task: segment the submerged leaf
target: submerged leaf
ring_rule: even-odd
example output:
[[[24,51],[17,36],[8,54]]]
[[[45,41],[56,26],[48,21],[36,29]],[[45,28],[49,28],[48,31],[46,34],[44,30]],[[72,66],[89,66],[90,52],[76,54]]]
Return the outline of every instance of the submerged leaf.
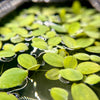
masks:
[[[26,70],[24,70],[20,68],[12,68],[7,70],[1,75],[0,80],[0,88],[3,89],[15,87],[21,85],[22,83],[28,75],[28,71]]]
[[[81,63],[77,66],[77,70],[81,72],[83,74],[90,74],[95,73],[99,71],[100,71],[100,65],[96,63],[92,62],[83,62]]]
[[[99,99],[96,95],[92,90],[91,88],[90,88],[86,85],[82,83],[77,84],[75,83],[74,83],[71,88],[71,92],[73,99],[74,100],[99,100]]]
[[[53,99],[54,100],[68,100],[68,92],[64,89],[57,87],[53,87],[52,89],[51,87],[50,94]]]
[[[81,73],[81,72],[78,71],[70,68],[66,68],[68,69],[64,69],[60,70],[61,77],[63,77],[63,78],[68,80],[71,81],[77,81],[82,80],[83,76]]]
[[[53,66],[58,67],[63,67],[63,62],[64,58],[61,56],[55,53],[47,53],[43,55],[43,58],[45,62]]]

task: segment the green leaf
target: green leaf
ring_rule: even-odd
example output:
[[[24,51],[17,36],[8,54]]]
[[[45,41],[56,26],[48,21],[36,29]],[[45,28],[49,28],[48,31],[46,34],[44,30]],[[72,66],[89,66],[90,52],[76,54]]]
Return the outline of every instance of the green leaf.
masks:
[[[100,82],[100,76],[93,74],[94,75],[90,75],[87,77],[86,78],[84,81],[86,83],[91,85],[96,84]]]
[[[11,29],[7,27],[0,27],[0,34],[4,34],[3,35],[11,33]]]
[[[90,38],[80,38],[76,40],[77,46],[78,47],[84,48],[89,46],[93,44],[94,43],[94,39]]]
[[[6,92],[0,92],[0,100],[18,100],[15,96],[11,94],[7,94]]]
[[[68,36],[63,36],[62,39],[66,46],[73,49],[74,48],[76,47],[76,41],[72,38]]]
[[[50,31],[46,33],[46,35],[48,38],[52,38],[56,36],[56,32],[54,31]]]
[[[45,73],[45,77],[50,80],[58,80],[59,78],[59,69],[55,68],[49,70]]]
[[[23,37],[27,37],[28,33],[28,31],[26,29],[17,27],[16,28],[12,28],[12,31],[17,34]]]
[[[20,36],[21,35],[17,35],[15,36],[10,39],[12,43],[18,43],[24,41],[25,38]]]
[[[75,1],[74,1],[72,5],[72,9],[73,13],[77,14],[81,13],[81,5],[79,1],[77,0]]]
[[[2,42],[0,40],[0,50],[2,47]]]
[[[12,50],[13,52],[14,46],[15,45],[8,43],[6,44],[4,44],[3,47],[4,50]]]
[[[52,89],[51,87],[50,94],[53,99],[54,100],[68,100],[68,92],[64,89],[57,87],[53,87]]]
[[[36,69],[37,61],[33,56],[32,56],[28,54],[27,54],[23,53],[25,54],[20,54],[17,59],[18,63],[23,67],[30,70],[34,68],[35,67]]]
[[[58,45],[61,41],[61,37],[55,37],[48,39],[48,45],[53,46],[54,46]]]
[[[24,80],[25,80],[28,75],[28,71],[26,70],[24,70],[20,68],[12,68],[7,70],[1,75],[0,80],[0,87],[1,89],[5,89],[15,87],[21,85]]]
[[[80,23],[78,22],[74,22],[70,24],[68,30],[69,35],[72,36],[76,33],[77,33],[77,32],[80,28]]]
[[[47,53],[43,55],[43,58],[45,62],[53,66],[58,67],[63,67],[63,62],[64,58],[61,56],[55,53]]]
[[[43,39],[37,38],[33,38],[32,41],[32,45],[31,43],[32,47],[35,47],[41,49],[47,49],[47,44]]]
[[[84,62],[80,63],[77,67],[77,71],[78,70],[83,74],[90,74],[95,73],[99,71],[100,71],[100,65],[96,63],[92,62]]]
[[[95,62],[100,62],[100,57],[96,55],[90,55],[90,59]]]
[[[63,77],[63,78],[68,80],[71,81],[77,81],[82,80],[83,76],[81,73],[81,72],[78,71],[70,68],[66,68],[68,69],[64,69],[60,70],[61,77]]]
[[[76,68],[77,64],[77,61],[75,57],[71,56],[67,56],[64,60],[64,67],[67,68]]]
[[[52,25],[51,28],[53,28],[56,32],[65,33],[66,31],[66,30],[63,26],[55,24],[56,25]]]
[[[88,54],[84,53],[77,53],[73,55],[73,56],[79,60],[89,60],[90,58],[90,56]]]
[[[23,51],[28,50],[28,46],[24,43],[20,43],[16,44],[14,48],[14,52]]]
[[[89,48],[88,46],[85,50],[89,52],[96,53],[100,53],[100,46],[90,46]]]
[[[21,20],[20,19],[19,25],[22,26],[26,26],[32,24],[32,23],[34,20],[34,15],[29,15],[25,17]]]
[[[74,100],[99,100],[99,99],[96,95],[92,90],[91,88],[90,88],[86,85],[82,83],[77,84],[75,83],[74,83],[71,88],[71,92],[73,99]]]
[[[5,57],[11,57],[15,55],[15,54],[16,53],[11,50],[3,50],[1,51],[0,52],[0,58]]]
[[[84,31],[86,34],[88,36],[95,39],[100,39],[100,35],[96,27],[92,26],[86,26],[84,29]]]
[[[64,9],[61,9],[60,13],[59,11],[59,15],[60,17],[62,22],[66,21],[66,9],[62,8]]]

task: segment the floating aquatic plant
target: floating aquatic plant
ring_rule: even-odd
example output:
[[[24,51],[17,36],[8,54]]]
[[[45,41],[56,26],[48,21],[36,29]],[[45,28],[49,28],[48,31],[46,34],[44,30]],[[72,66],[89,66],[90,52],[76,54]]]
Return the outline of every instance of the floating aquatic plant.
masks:
[[[22,85],[25,79],[31,77],[30,73],[41,73],[41,71],[44,71],[44,77],[52,82],[56,82],[60,81],[63,86],[63,88],[57,86],[51,88],[49,92],[53,100],[68,100],[70,95],[72,95],[73,100],[99,100],[95,92],[88,86],[100,83],[100,41],[100,14],[94,9],[87,9],[86,7],[82,7],[79,1],[74,1],[71,7],[64,7],[52,6],[44,7],[34,6],[28,8],[23,10],[10,20],[0,26],[0,62],[4,64],[0,70],[1,74],[0,81],[0,90],[2,91],[6,89],[10,95],[5,92],[0,92],[0,100],[15,100],[19,99],[20,100],[24,99],[35,100],[29,97],[22,97],[17,98],[8,91],[10,89],[13,91],[12,89]],[[71,93],[66,89],[65,85],[67,86],[68,83],[70,83],[71,89]],[[8,64],[3,63],[8,61]],[[36,83],[35,86],[36,88]],[[45,85],[44,88],[45,90]]]

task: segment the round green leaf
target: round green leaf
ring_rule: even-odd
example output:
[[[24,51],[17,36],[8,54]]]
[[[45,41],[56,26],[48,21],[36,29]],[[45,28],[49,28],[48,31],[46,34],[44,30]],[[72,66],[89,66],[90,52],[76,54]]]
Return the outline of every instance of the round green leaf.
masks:
[[[58,80],[59,78],[59,69],[55,68],[49,70],[45,73],[45,77],[50,80]]]
[[[90,59],[95,62],[100,62],[100,57],[96,55],[92,55],[91,54]]]
[[[71,88],[71,92],[73,99],[74,100],[99,100],[99,99],[96,95],[92,90],[91,88],[90,88],[86,85],[82,83],[77,84],[75,83],[74,83]]]
[[[78,70],[83,74],[90,74],[95,73],[99,71],[100,71],[100,65],[96,63],[92,62],[84,62],[80,63],[77,67],[77,71]]]
[[[89,48],[88,46],[85,50],[89,52],[96,53],[100,53],[100,46],[90,46]]]
[[[54,31],[50,31],[46,33],[46,36],[49,38],[55,37],[56,36],[56,32]]]
[[[77,59],[75,57],[71,56],[67,56],[64,60],[64,67],[67,68],[76,68],[77,64]]]
[[[3,49],[6,50],[12,50],[13,52],[14,46],[15,45],[8,43],[4,45],[3,44]]]
[[[6,92],[0,92],[0,100],[18,100],[15,96],[11,94],[7,94]]]
[[[57,87],[53,87],[52,89],[51,87],[50,94],[53,99],[54,100],[68,100],[68,92],[64,89]]]
[[[51,28],[53,28],[56,32],[65,33],[66,31],[66,30],[63,26],[55,24],[56,25],[52,25]]]
[[[12,28],[12,31],[17,34],[23,37],[27,37],[28,33],[28,31],[26,29],[17,27],[16,28]]]
[[[93,74],[94,75],[90,75],[87,77],[86,78],[84,81],[85,83],[92,84],[90,85],[96,84],[100,82],[100,76]]]
[[[66,46],[73,49],[74,48],[76,47],[76,41],[72,38],[68,36],[63,36],[62,39]]]
[[[63,62],[64,58],[61,56],[55,53],[47,53],[43,55],[43,58],[45,62],[53,66],[58,67],[63,67]]]
[[[15,55],[15,54],[16,53],[11,50],[3,50],[1,51],[0,52],[0,58],[3,57],[11,57]]]
[[[32,45],[31,43],[32,47],[35,47],[41,49],[47,49],[47,44],[43,39],[37,38],[33,38],[32,41]]]
[[[24,43],[20,43],[16,44],[14,48],[14,52],[23,51],[28,50],[28,46]]]
[[[24,41],[25,38],[20,36],[21,35],[17,35],[11,38],[11,40],[12,43],[19,43],[23,41]]]
[[[17,59],[18,63],[23,67],[27,69],[29,69],[33,67],[34,65],[34,68],[36,64],[37,66],[37,62],[36,59],[32,56],[28,54],[20,54]]]
[[[74,35],[76,32],[77,34],[77,32],[80,28],[80,23],[78,22],[74,22],[70,24],[68,29],[68,33],[71,35]]]
[[[77,46],[83,48],[87,47],[93,44],[94,43],[94,39],[90,38],[80,38],[76,40]]]
[[[28,71],[26,70],[24,70],[20,68],[12,68],[7,70],[1,75],[0,80],[0,88],[3,89],[15,87],[21,85],[24,80],[25,80],[28,75]]]
[[[48,45],[53,46],[54,46],[58,45],[61,41],[61,37],[55,37],[48,39]]]
[[[21,20],[20,19],[19,25],[22,26],[26,26],[32,24],[32,23],[34,20],[34,16],[33,15],[29,15],[25,17]]]
[[[88,54],[84,53],[77,53],[73,55],[73,56],[79,60],[89,60],[90,58],[90,56]]]
[[[63,78],[68,80],[71,81],[77,81],[82,80],[83,76],[81,73],[81,72],[78,71],[73,69],[67,68],[69,69],[64,69],[60,70],[61,77],[63,77]]]

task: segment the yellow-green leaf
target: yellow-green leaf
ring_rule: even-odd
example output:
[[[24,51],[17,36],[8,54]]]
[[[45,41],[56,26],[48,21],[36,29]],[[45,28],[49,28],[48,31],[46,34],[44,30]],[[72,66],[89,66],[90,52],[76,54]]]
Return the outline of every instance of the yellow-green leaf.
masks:
[[[74,83],[71,88],[71,92],[73,99],[74,100],[99,100],[99,99],[95,93],[96,92],[93,92],[91,88],[90,88],[86,85],[82,83],[77,84],[75,83]]]
[[[15,87],[21,85],[24,80],[25,80],[28,75],[28,71],[26,70],[24,70],[20,68],[12,68],[7,70],[1,75],[0,80],[0,88],[3,89]]]
[[[83,74],[90,74],[95,73],[99,71],[100,71],[100,65],[96,63],[92,62],[83,62],[81,63],[77,66],[77,70],[81,72]]]
[[[45,73],[45,77],[50,80],[58,80],[59,78],[59,69],[55,68],[49,70]]]
[[[77,81],[82,80],[83,76],[84,75],[80,74],[82,73],[74,69],[68,68],[66,69],[64,69],[60,70],[61,77],[62,77],[67,80],[72,81]]]
[[[68,94],[67,90],[57,87],[53,87],[52,89],[51,87],[50,94],[52,98],[54,99],[52,100],[68,100]]]
[[[63,67],[63,62],[64,58],[61,56],[55,53],[47,53],[43,55],[43,58],[45,62],[53,66],[58,67]]]
[[[67,68],[76,68],[77,64],[77,59],[75,57],[71,56],[67,56],[64,60],[64,67]]]
[[[13,94],[9,94],[5,92],[0,92],[0,100],[18,100],[18,98],[16,98]]]

